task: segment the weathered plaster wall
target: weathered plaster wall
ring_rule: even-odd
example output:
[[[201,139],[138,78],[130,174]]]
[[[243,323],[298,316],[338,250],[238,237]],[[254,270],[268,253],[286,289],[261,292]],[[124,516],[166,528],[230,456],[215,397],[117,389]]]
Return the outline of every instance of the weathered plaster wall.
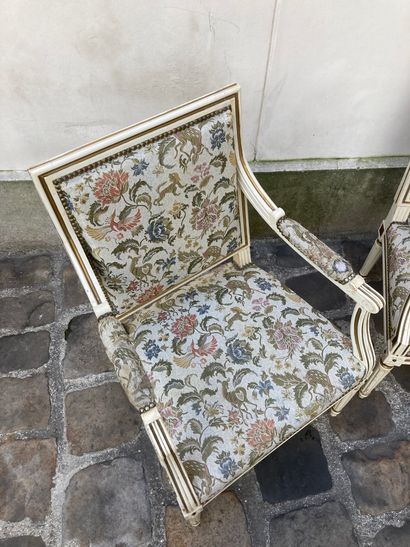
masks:
[[[245,142],[249,159],[267,160],[404,155],[410,154],[409,96],[410,88],[410,2],[406,0],[347,0],[340,2],[325,0],[95,0],[0,0],[2,31],[0,35],[0,170],[26,169],[30,165],[118,128],[234,81],[242,85]]]

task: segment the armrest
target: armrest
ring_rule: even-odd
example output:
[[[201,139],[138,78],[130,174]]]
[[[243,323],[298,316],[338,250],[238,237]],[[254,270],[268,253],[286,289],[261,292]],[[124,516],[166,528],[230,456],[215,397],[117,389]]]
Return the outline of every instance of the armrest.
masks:
[[[384,299],[379,293],[366,284],[364,278],[355,274],[351,264],[296,221],[283,215],[276,221],[276,226],[272,226],[281,238],[285,241],[300,255],[326,277],[334,283],[364,309],[370,313],[376,313],[381,310],[384,304]]]
[[[131,403],[135,407],[142,412],[144,412],[155,406],[152,390],[150,383],[139,358],[133,346],[132,341],[121,322],[112,315],[102,316],[98,321],[98,325],[99,333],[107,354],[114,367],[119,380]]]
[[[378,312],[384,306],[384,299],[379,293],[366,284],[364,278],[359,275],[354,275],[351,265],[344,259],[335,253],[315,236],[295,221],[287,219],[283,210],[275,205],[261,186],[245,162],[240,162],[238,167],[239,181],[242,190],[248,200],[271,228],[308,262],[329,279],[366,311],[373,314]],[[319,255],[325,254],[324,258]]]
[[[277,223],[277,228],[282,238],[288,242],[294,249],[328,277],[340,284],[345,284],[352,280],[355,275],[352,267],[350,263],[339,255],[295,220],[282,216]]]

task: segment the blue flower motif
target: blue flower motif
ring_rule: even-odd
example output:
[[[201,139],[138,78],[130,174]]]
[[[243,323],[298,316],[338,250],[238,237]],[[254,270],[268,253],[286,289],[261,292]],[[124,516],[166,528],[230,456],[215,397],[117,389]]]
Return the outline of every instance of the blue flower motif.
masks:
[[[154,242],[161,242],[166,240],[169,234],[169,231],[165,223],[163,218],[159,217],[161,218],[152,219],[147,229],[147,232],[150,240]]]
[[[165,260],[163,260],[161,265],[163,270],[165,270],[176,264],[176,259],[174,256],[173,258],[169,258]]]
[[[179,278],[178,274],[173,276],[169,277],[166,278],[166,284],[169,285],[170,285],[176,282]]]
[[[222,143],[226,142],[226,139],[225,134],[222,128],[218,127],[212,131],[211,134],[211,147],[213,151],[215,148],[220,149],[222,145]]]
[[[157,358],[161,350],[160,349],[160,348],[154,341],[150,340],[148,341],[147,341],[143,347],[145,353],[148,359]]]
[[[227,247],[228,253],[232,252],[236,249],[238,245],[237,240],[236,238],[233,238],[229,243]]]
[[[232,360],[235,364],[242,364],[247,362],[252,358],[252,353],[249,346],[245,341],[236,340],[228,345],[227,354]]]
[[[343,369],[339,371],[338,371],[337,375],[339,378],[341,382],[344,389],[347,389],[353,385],[355,381],[355,378],[352,373],[345,369],[343,371]]]
[[[149,165],[145,160],[146,159],[143,159],[139,160],[135,160],[135,162],[133,166],[132,165],[132,169],[134,172],[133,174],[136,176],[140,175],[147,169]]]
[[[317,336],[319,335],[319,330],[318,326],[314,325],[310,327],[310,331]]]
[[[195,413],[197,416],[201,414],[201,404],[203,404],[199,401],[192,404],[192,408]]]
[[[199,315],[203,315],[207,313],[209,311],[210,307],[209,305],[203,304],[205,305],[201,305],[197,310],[199,314]]]
[[[261,290],[266,291],[268,291],[272,289],[272,284],[270,283],[266,280],[261,277],[255,280],[255,282]]]
[[[278,419],[279,421],[283,421],[284,420],[288,417],[290,409],[286,407],[282,406],[276,410],[275,415]]]
[[[238,469],[238,465],[226,451],[222,451],[215,460],[219,464],[219,468],[224,478],[227,479],[235,473]]]
[[[255,390],[258,391],[259,395],[268,395],[270,390],[273,390],[273,385],[271,381],[267,379],[268,380],[260,380],[258,384],[255,386]]]
[[[193,300],[198,295],[198,291],[194,289],[190,289],[184,296],[184,299],[187,300]]]

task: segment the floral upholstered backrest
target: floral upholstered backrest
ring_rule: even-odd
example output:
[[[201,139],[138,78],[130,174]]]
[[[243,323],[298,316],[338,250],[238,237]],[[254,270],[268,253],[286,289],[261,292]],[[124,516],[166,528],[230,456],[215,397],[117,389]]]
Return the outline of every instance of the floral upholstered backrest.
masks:
[[[58,179],[55,184],[64,206],[95,271],[113,311],[121,313],[143,304],[192,275],[201,271],[231,254],[241,245],[242,239],[238,208],[238,195],[232,114],[229,107],[196,120],[173,131],[127,149]]]

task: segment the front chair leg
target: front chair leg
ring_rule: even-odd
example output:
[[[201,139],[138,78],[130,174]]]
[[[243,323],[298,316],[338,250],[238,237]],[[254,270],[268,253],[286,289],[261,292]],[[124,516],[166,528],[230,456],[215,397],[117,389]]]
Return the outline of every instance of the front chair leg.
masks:
[[[392,365],[388,365],[380,361],[369,378],[361,389],[360,388],[359,397],[364,398],[368,396],[377,386],[391,371],[394,367]]]
[[[381,255],[382,249],[380,241],[376,239],[360,271],[360,275],[367,276],[374,266]]]
[[[347,393],[332,406],[330,410],[330,415],[333,417],[337,416],[341,411],[355,395],[359,389],[360,385],[358,387],[352,390]]]
[[[190,515],[185,517],[187,522],[192,526],[194,527],[199,526],[201,518],[201,514],[202,510],[199,510],[194,513]]]

